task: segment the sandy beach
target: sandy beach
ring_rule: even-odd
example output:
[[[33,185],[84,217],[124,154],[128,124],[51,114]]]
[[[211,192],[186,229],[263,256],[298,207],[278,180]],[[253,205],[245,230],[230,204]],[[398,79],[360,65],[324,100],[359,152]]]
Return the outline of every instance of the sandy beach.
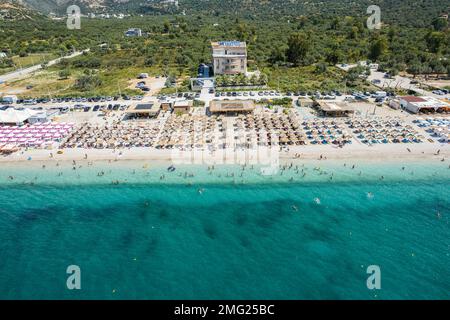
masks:
[[[331,160],[344,160],[378,162],[389,161],[428,161],[432,162],[441,161],[449,161],[450,153],[450,148],[446,145],[435,143],[425,143],[413,145],[393,144],[369,146],[356,143],[342,148],[330,145],[312,146],[295,146],[281,149],[278,154],[280,163],[287,162],[294,160],[320,160],[324,161]],[[23,162],[32,163],[37,162],[74,161],[110,161],[145,160],[171,163],[181,161],[177,157],[177,153],[172,150],[164,150],[153,148],[130,148],[128,149],[63,149],[61,154],[58,154],[58,150],[45,150],[33,149],[20,151],[8,156],[4,156],[0,158],[0,162],[4,165],[15,162]],[[236,164],[234,159],[227,154],[227,161],[221,162],[227,164]],[[212,158],[207,158],[203,164],[211,164]],[[204,151],[205,158],[213,155],[208,151]],[[194,162],[197,164],[202,164],[202,160]],[[216,163],[221,164],[219,159]],[[187,162],[185,164],[191,164]]]

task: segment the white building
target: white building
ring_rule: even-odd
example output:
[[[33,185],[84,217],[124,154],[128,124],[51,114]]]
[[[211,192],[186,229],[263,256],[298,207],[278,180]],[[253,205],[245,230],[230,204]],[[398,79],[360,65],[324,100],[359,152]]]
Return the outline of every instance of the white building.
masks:
[[[405,96],[400,98],[400,102],[401,108],[413,113],[428,112],[446,111],[450,111],[450,104],[447,103],[433,97],[424,96],[420,97],[414,96]]]
[[[15,125],[22,125],[30,119],[40,113],[39,111],[31,110],[32,109],[17,110],[13,108],[9,108],[9,109],[2,111],[0,109],[0,124]]]
[[[214,70],[214,74],[216,75],[229,74],[227,75],[244,74],[247,72],[247,48],[245,42],[233,41],[224,41],[220,42],[212,42],[212,50]]]
[[[142,30],[138,28],[131,28],[125,32],[125,36],[128,37],[141,37],[142,35]]]

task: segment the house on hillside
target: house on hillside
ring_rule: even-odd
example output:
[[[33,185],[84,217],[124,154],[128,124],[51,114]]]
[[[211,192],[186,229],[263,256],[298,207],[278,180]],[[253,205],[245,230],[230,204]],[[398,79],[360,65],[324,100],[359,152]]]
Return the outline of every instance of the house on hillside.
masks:
[[[129,29],[125,32],[125,36],[128,37],[141,37],[142,35],[142,30],[138,28],[131,28]]]

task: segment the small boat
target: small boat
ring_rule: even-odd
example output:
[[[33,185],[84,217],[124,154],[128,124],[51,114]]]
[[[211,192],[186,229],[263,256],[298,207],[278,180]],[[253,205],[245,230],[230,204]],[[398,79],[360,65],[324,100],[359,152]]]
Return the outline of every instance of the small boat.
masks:
[[[168,167],[167,171],[169,172],[173,172],[177,169],[172,165],[169,167]]]

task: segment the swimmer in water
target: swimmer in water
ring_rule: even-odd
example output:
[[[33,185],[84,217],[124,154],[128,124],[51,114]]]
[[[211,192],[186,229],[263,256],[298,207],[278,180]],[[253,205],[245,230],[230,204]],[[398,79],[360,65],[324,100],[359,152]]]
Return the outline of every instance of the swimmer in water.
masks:
[[[293,205],[292,206],[291,208],[295,211],[297,212],[298,210],[297,206]]]

